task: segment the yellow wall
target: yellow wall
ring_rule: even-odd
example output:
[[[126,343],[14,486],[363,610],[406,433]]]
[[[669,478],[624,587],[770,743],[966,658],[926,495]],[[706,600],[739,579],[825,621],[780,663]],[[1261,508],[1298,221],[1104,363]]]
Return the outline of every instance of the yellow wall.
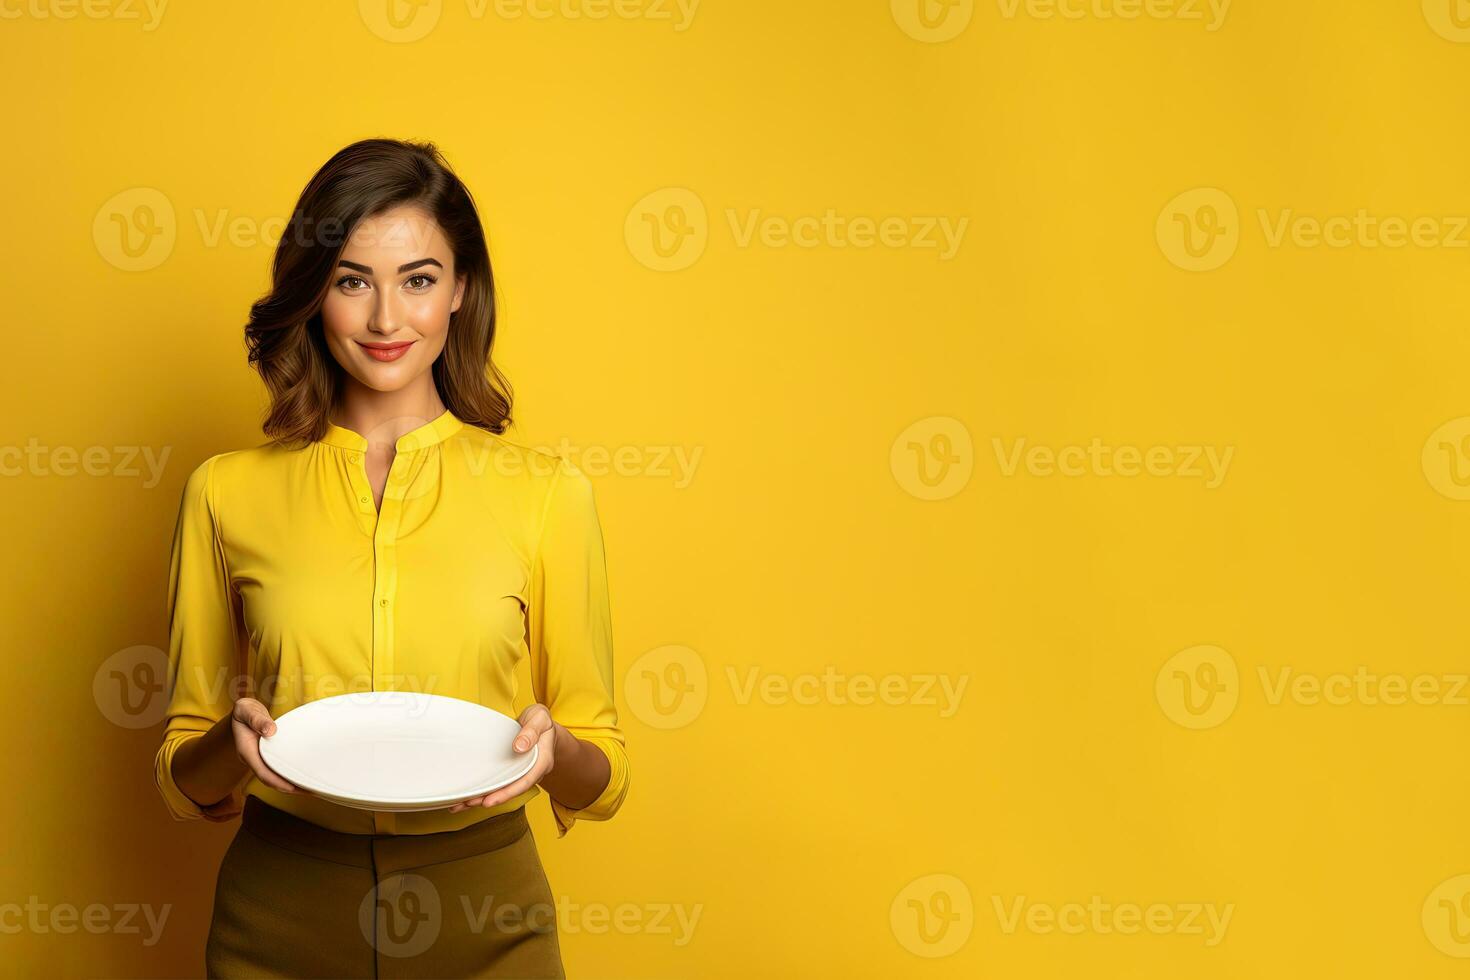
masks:
[[[891,0],[590,0],[268,3],[0,0],[0,76],[6,85],[3,359],[5,711],[0,974],[197,975],[216,867],[233,827],[169,822],[149,778],[158,727],[129,728],[110,677],[165,642],[166,552],[184,478],[207,455],[256,443],[262,390],[243,360],[241,324],[266,282],[271,238],[311,172],[344,143],[374,134],[436,139],[480,200],[506,305],[501,358],[516,387],[522,440],[617,452],[624,463],[595,479],[609,552],[623,717],[635,772],[624,812],[557,841],[544,802],[531,814],[562,912],[567,969],[580,977],[899,976],[1458,976],[1470,951],[1466,641],[1460,626],[1470,529],[1470,388],[1466,388],[1470,22],[1446,0],[1346,3],[1323,0],[996,0]]]

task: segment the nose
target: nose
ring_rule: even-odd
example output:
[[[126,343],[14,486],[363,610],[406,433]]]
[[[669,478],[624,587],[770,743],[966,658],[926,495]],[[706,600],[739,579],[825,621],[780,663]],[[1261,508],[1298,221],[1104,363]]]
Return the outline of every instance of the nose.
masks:
[[[375,292],[375,300],[367,329],[386,336],[395,333],[404,322],[404,313],[401,299],[394,290],[380,290]]]

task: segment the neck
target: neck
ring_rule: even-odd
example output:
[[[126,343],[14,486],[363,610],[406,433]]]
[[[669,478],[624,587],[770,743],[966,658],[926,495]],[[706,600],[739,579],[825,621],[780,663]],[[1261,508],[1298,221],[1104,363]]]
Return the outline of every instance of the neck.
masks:
[[[393,446],[399,437],[437,418],[447,410],[434,385],[431,372],[425,372],[419,379],[400,390],[384,392],[369,388],[349,376],[330,420],[335,424],[361,434],[369,440],[370,448],[382,445]]]

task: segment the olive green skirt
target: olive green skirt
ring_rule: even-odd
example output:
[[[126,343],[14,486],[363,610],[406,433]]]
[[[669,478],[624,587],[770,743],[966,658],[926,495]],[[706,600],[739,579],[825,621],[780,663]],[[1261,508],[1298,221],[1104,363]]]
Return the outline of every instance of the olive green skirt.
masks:
[[[556,926],[556,906],[523,807],[454,831],[414,835],[359,835],[332,831],[247,796],[239,828],[219,867],[205,966],[209,977],[391,977],[414,978],[485,977],[564,978]]]

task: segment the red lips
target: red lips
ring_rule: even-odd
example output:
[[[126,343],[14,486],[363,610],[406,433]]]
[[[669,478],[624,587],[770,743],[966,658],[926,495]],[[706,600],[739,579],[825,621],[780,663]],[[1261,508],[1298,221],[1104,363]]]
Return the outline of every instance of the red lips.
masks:
[[[381,362],[393,361],[404,355],[415,342],[411,341],[391,343],[368,343],[358,342],[360,347],[370,356]]]

